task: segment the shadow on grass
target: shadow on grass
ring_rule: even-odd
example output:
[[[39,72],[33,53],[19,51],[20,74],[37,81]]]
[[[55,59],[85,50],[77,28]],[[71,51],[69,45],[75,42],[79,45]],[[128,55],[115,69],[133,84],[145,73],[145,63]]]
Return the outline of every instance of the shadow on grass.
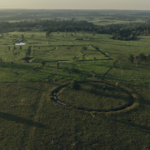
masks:
[[[4,63],[6,64],[3,63],[3,67],[8,68],[10,68],[12,70],[17,69],[26,70],[30,70],[34,67],[30,65],[29,64],[29,63],[24,64],[26,63],[22,64],[24,63],[13,63],[12,65],[8,64]]]
[[[143,94],[141,94],[137,91],[134,89],[134,94],[135,92],[137,96],[138,94],[139,100],[139,102],[142,106],[142,104],[146,105],[150,105],[150,101],[146,100],[142,95]],[[141,88],[141,87],[140,86],[140,88]]]
[[[95,61],[108,60],[112,60],[108,58],[109,59],[96,59]],[[92,59],[90,60],[77,60],[80,61],[93,61],[94,62]]]
[[[105,94],[105,90],[109,90],[107,91],[113,92],[117,90],[117,88],[112,88],[114,87],[110,88],[106,87],[106,89],[105,88],[104,90],[102,86],[95,86],[94,88],[90,90],[91,89],[79,89],[85,92],[101,96],[101,97],[112,98],[118,100],[123,100],[127,102],[129,106],[133,104],[134,100],[130,94],[130,93],[127,92],[122,90],[122,93],[123,92],[127,94],[130,98],[128,100],[126,97],[118,95],[115,95],[115,93],[111,94]],[[101,89],[103,90],[101,91],[97,91],[97,89]],[[121,91],[118,91],[118,93],[121,92]]]
[[[141,131],[146,130],[145,132],[146,132],[150,133],[150,127],[144,126],[130,122],[123,121],[121,120],[115,120],[117,119],[113,120],[120,123],[130,126],[131,126],[135,128],[138,128],[138,132],[140,129]]]
[[[132,120],[120,120],[109,117],[104,116],[100,116],[100,118],[107,119],[108,119],[109,122],[111,120],[117,123],[120,123],[130,127],[136,128],[134,129],[137,130],[139,131],[139,130],[142,131],[147,132],[145,133],[150,133],[150,127],[147,126],[134,123]]]
[[[40,123],[32,121],[33,120],[30,120],[20,117],[10,114],[2,112],[0,112],[0,118],[7,119],[5,120],[11,121],[15,121],[17,123],[26,124],[24,125],[32,126],[40,128],[46,128],[46,126]]]

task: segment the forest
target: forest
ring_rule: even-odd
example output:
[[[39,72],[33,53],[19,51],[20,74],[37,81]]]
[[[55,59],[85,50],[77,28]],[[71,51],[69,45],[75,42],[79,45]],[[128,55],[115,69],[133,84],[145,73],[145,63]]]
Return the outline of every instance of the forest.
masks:
[[[148,20],[147,23],[134,23],[125,25],[125,24],[105,25],[106,26],[95,25],[86,21],[82,21],[66,20],[40,20],[38,21],[25,21],[9,23],[10,22],[0,22],[0,32],[3,33],[13,31],[18,31],[22,32],[31,31],[45,31],[58,32],[72,32],[76,33],[77,32],[81,32],[83,33],[88,31],[89,32],[93,32],[93,34],[108,34],[112,35],[112,38],[116,40],[134,40],[138,39],[137,36],[145,36],[149,35],[150,29],[150,24]]]

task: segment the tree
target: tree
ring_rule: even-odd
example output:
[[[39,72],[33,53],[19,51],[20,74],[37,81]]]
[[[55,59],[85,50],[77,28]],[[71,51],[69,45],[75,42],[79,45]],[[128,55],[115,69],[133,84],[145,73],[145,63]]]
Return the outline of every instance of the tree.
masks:
[[[15,50],[16,48],[14,45],[13,49]]]
[[[91,75],[92,73],[93,78],[95,78],[95,71],[90,71]]]
[[[32,34],[31,36],[32,40],[34,38],[34,34]]]
[[[141,64],[141,60],[140,59],[136,59],[136,61],[135,62],[137,67]]]
[[[150,60],[150,53],[147,57],[147,60]]]
[[[56,78],[53,79],[54,83],[58,80]]]
[[[64,67],[63,70],[64,71],[68,71],[68,67]]]
[[[128,59],[129,59],[129,60],[132,64],[134,61],[134,55],[131,54]]]
[[[82,47],[83,50],[87,50],[87,47]]]
[[[141,53],[140,52],[139,57],[141,61],[146,61],[147,59],[148,58],[144,55],[146,54]]]
[[[97,60],[96,59],[96,57],[93,57],[93,61]]]
[[[72,59],[76,61],[80,58],[75,56],[72,58]]]
[[[8,46],[8,50],[10,51],[10,46]]]
[[[2,64],[2,58],[0,58],[0,64]]]
[[[22,33],[21,38],[24,39],[24,35]]]
[[[51,32],[50,30],[46,32],[46,37],[48,38],[50,36]]]
[[[19,49],[22,49],[22,46],[20,46]]]
[[[46,63],[46,61],[41,61],[42,66],[44,67]]]
[[[57,61],[57,68],[59,68],[59,63]]]
[[[72,80],[70,86],[72,89],[76,90],[80,88],[80,86],[76,80]]]
[[[13,62],[10,62],[10,63],[12,69],[13,63]]]
[[[82,57],[82,60],[85,60],[85,55],[86,55],[85,53]]]

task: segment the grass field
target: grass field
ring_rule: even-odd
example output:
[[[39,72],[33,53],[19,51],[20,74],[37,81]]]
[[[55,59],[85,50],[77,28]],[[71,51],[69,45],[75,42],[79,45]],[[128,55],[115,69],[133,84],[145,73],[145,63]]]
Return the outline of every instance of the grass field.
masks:
[[[149,93],[150,87],[149,83],[150,77],[149,62],[143,62],[138,66],[129,62],[128,58],[130,54],[138,55],[139,53],[149,54],[149,36],[142,37],[136,41],[124,41],[112,40],[110,35],[97,34],[93,37],[93,33],[78,33],[54,33],[47,39],[44,32],[14,32],[4,35],[0,42],[0,58],[3,60],[0,63],[0,128],[0,149],[5,150],[32,150],[36,149],[45,150],[71,149],[80,150],[89,150],[94,149],[99,150],[150,150],[150,106]],[[105,89],[104,84],[100,83],[87,83],[81,84],[81,90],[73,90],[66,86],[59,95],[59,99],[65,102],[84,109],[105,110],[117,109],[124,105],[128,105],[131,101],[130,96],[118,88],[118,86],[124,86],[130,89],[137,95],[137,99],[139,106],[134,109],[127,112],[115,113],[106,113],[100,114],[95,112],[88,112],[63,106],[51,100],[50,94],[52,90],[62,85],[66,82],[74,79],[81,81],[99,81],[102,79],[113,83],[117,87]],[[25,46],[14,46],[15,41],[21,39],[22,34],[24,35],[26,44]],[[43,66],[41,61],[46,61]],[[36,36],[31,38],[32,33]]]

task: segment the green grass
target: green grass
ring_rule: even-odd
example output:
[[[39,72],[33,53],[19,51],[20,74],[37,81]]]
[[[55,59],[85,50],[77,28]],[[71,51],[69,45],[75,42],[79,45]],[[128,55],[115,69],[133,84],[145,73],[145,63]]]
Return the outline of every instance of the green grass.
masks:
[[[64,33],[56,34],[58,33],[51,33],[54,35],[49,39],[45,38],[45,33],[41,32],[24,32],[26,33],[17,32],[13,32],[8,34],[4,35],[4,37],[1,41],[1,45],[0,58],[2,58],[2,61],[0,69],[1,70],[0,81],[3,82],[11,82],[46,81],[51,81],[55,78],[62,81],[71,80],[75,78],[80,80],[84,78],[85,79],[92,76],[90,70],[95,71],[95,77],[101,78],[104,74],[112,65],[113,61],[106,62],[107,58],[100,52],[91,46],[96,38],[91,35],[93,34],[88,33],[89,38],[82,41],[75,40],[77,39],[75,38],[84,37],[81,33],[77,33],[76,37],[71,37],[69,32],[67,35]],[[26,43],[27,44],[20,49],[20,46],[14,46],[12,41],[14,41],[20,38],[22,34],[24,35]],[[76,74],[69,74],[68,72],[64,72],[63,68],[65,67],[78,69],[80,73]],[[69,63],[63,62],[60,63],[60,67],[58,70],[56,62],[60,60],[69,60]],[[24,59],[26,55],[32,59],[27,63]],[[40,63],[42,61],[46,61],[46,66],[42,67]],[[29,43],[34,43],[36,42],[42,43],[37,45],[32,45]],[[32,39],[30,38],[33,33],[36,36]],[[74,57],[78,58],[78,61],[74,61]],[[13,36],[14,35],[18,35],[17,38]],[[9,64],[13,61],[13,65]],[[34,68],[38,68],[35,72]],[[94,57],[97,60],[93,61]],[[63,34],[66,37],[62,37]],[[83,48],[86,47],[86,49]],[[50,40],[50,44],[49,43]]]
[[[149,87],[150,78],[150,73],[149,68],[150,62],[143,62],[138,66],[137,67],[135,63],[130,63],[127,59],[126,57],[125,59],[121,59],[120,61],[116,63],[116,67],[112,68],[112,69],[107,75],[105,79],[115,82],[118,82],[120,84],[132,85],[140,87],[140,85],[142,89],[143,85],[145,87]]]
[[[2,58],[2,63],[0,63],[0,133],[0,149],[21,149],[25,150],[30,149],[52,150],[65,149],[88,150],[92,149],[111,150],[125,150],[129,149],[138,150],[146,150],[150,149],[150,121],[149,116],[150,112],[149,89],[149,62],[143,62],[138,67],[128,62],[128,58],[130,54],[138,55],[140,53],[149,54],[149,36],[143,37],[136,41],[122,41],[112,40],[110,35],[97,34],[93,37],[93,33],[87,33],[83,34],[79,33],[71,37],[70,33],[53,33],[51,38],[47,39],[44,32],[13,32],[8,35],[4,34],[4,38],[0,40],[0,58]],[[62,85],[67,81],[75,80],[90,80],[99,81],[105,75],[104,79],[114,83],[118,83],[118,86],[124,86],[130,88],[137,96],[139,105],[134,109],[127,112],[111,113],[98,114],[94,112],[90,113],[84,111],[62,106],[54,101],[51,101],[49,95],[53,89]],[[69,88],[64,89],[60,96],[60,100],[69,103],[78,107],[90,108],[108,110],[118,108],[131,102],[129,96],[115,87],[115,91],[109,90],[102,90],[101,84],[95,83],[90,84],[81,84],[81,90],[74,91]],[[14,50],[14,41],[20,39],[23,33],[25,37],[26,45],[19,49],[18,45]],[[61,62],[57,69],[57,60],[69,60],[69,62]],[[32,59],[28,63],[23,59],[26,55]],[[109,57],[105,57],[102,53],[93,47],[92,45],[97,47]],[[107,74],[105,74],[113,65],[115,60],[118,60],[115,65],[116,67],[111,69]],[[34,46],[29,43],[40,42],[42,43]],[[78,69],[78,72],[71,72],[71,68]],[[46,65],[42,66],[40,61],[46,61]],[[35,38],[31,39],[31,34],[35,34]],[[75,40],[79,38],[83,38],[83,40]],[[18,37],[14,37],[11,35],[18,35]],[[72,58],[77,56],[78,60]],[[7,46],[11,47],[10,52]],[[90,93],[91,88],[95,89]],[[113,60],[108,60],[110,56]],[[28,47],[32,46],[30,51]],[[87,47],[86,51],[83,47]],[[9,64],[13,61],[13,65]],[[99,88],[95,87],[99,84]],[[92,60],[96,57],[95,61]]]
[[[1,137],[0,148],[3,149],[70,149],[99,149],[100,146],[102,150],[103,149],[112,149],[112,148],[117,150],[122,149],[144,149],[144,147],[149,148],[149,141],[150,137],[149,132],[149,125],[150,123],[148,117],[149,111],[149,107],[147,99],[143,102],[141,99],[141,106],[135,110],[127,113],[115,114],[109,115],[105,115],[95,114],[94,117],[90,114],[67,107],[64,107],[52,101],[50,101],[47,95],[54,86],[58,86],[63,83],[58,83],[54,85],[53,83],[6,83],[8,84],[0,83],[1,93],[1,105],[0,109],[1,131],[0,139]],[[131,119],[131,122],[127,121]]]

